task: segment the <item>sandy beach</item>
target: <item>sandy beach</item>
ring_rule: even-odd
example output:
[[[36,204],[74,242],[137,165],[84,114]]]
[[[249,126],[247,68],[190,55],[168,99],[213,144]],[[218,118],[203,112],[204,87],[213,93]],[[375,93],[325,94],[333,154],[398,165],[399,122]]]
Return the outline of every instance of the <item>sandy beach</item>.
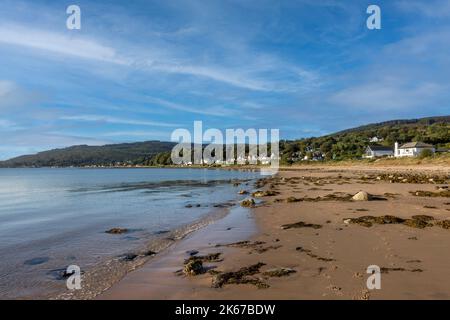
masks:
[[[447,253],[450,240],[450,204],[448,182],[450,170],[449,166],[367,167],[340,167],[315,166],[311,167],[284,168],[274,177],[259,181],[253,190],[247,185],[241,188],[250,192],[257,190],[264,191],[253,195],[256,203],[253,208],[235,208],[227,217],[192,234],[155,257],[104,292],[96,299],[364,299],[450,299],[450,257]],[[369,275],[366,271],[371,264],[381,267],[381,289],[368,290],[366,282]],[[369,199],[358,201],[351,197],[361,191],[367,192]],[[194,261],[200,261],[189,265],[195,267],[193,271],[185,266]]]

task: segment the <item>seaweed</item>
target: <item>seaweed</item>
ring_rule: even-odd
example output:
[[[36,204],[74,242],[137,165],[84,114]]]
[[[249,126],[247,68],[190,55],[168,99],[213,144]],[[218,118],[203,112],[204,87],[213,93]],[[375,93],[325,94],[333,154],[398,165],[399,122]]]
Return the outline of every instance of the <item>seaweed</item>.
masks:
[[[293,228],[309,228],[318,229],[322,228],[322,225],[316,224],[306,223],[302,221],[299,221],[299,222],[288,224],[283,225],[280,227],[284,230],[285,230]]]
[[[193,260],[189,261],[185,264],[183,269],[183,273],[188,276],[193,276],[198,275],[204,273],[204,271],[203,264],[201,260]]]
[[[274,196],[279,194],[279,192],[271,190],[266,190],[268,191],[257,191],[252,193],[252,196],[255,197],[261,197]]]
[[[314,258],[318,260],[327,262],[336,261],[335,259],[331,258],[327,258],[321,257],[317,255],[312,253],[312,251],[308,249],[304,249],[303,247],[297,247],[296,250],[303,253],[306,253],[309,257]]]
[[[282,267],[280,268],[276,268],[268,270],[264,272],[263,273],[264,276],[275,277],[280,277],[287,276],[293,273],[296,273],[296,270],[289,268]]]
[[[184,263],[187,264],[192,261],[211,262],[219,262],[223,260],[220,258],[221,254],[220,252],[216,253],[213,253],[202,256],[192,256],[187,259],[186,259]]]
[[[419,190],[415,191],[410,191],[410,194],[421,197],[450,197],[450,190],[446,190],[448,189],[442,191],[436,192]]]
[[[298,198],[291,196],[292,197],[288,197],[286,200],[286,202],[290,203],[295,202],[300,202],[304,200],[302,198]]]
[[[254,207],[255,205],[255,201],[252,199],[246,199],[242,201],[241,204],[242,207]]]
[[[335,192],[335,193],[325,195],[325,196],[320,197],[320,196],[312,198],[308,197],[298,198],[292,196],[287,198],[286,202],[290,203],[295,202],[311,202],[332,201],[336,201],[349,202],[353,201],[353,195],[344,193],[343,194],[339,192]],[[380,196],[372,195],[371,194],[370,200],[378,201],[383,200],[387,200],[387,199]]]
[[[212,282],[212,288],[221,288],[227,284],[252,284],[260,288],[268,288],[269,285],[257,278],[250,277],[260,272],[260,268],[266,264],[258,261],[258,263],[251,265],[247,267],[243,267],[236,271],[225,272],[215,271],[210,273],[213,275]]]
[[[125,228],[114,228],[110,229],[106,231],[105,232],[105,233],[114,234],[120,234],[127,233],[129,230]]]
[[[391,183],[403,183],[426,184],[444,184],[448,182],[448,176],[440,175],[417,174],[411,173],[384,173],[386,174],[372,175],[367,175],[359,178],[364,181],[371,180],[383,181],[387,181]]]
[[[408,269],[401,267],[381,267],[380,269],[381,273],[386,273],[386,274],[392,271],[400,271],[417,272],[423,272],[423,270],[418,268],[414,269]]]
[[[445,229],[450,229],[450,220],[441,220],[443,221],[439,221],[435,224]]]
[[[373,226],[373,224],[402,224],[407,226],[421,229],[427,227],[434,226],[429,222],[434,221],[433,217],[425,215],[416,215],[409,219],[404,219],[399,217],[388,215],[376,217],[372,216],[364,216],[356,218],[345,218],[343,223],[348,223],[357,224],[362,226],[369,227]]]

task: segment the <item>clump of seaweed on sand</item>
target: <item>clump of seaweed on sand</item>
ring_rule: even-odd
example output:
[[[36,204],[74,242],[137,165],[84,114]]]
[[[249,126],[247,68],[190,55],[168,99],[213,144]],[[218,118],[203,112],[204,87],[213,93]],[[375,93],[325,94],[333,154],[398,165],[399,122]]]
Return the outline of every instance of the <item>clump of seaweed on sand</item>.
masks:
[[[322,228],[322,225],[309,223],[306,223],[302,221],[299,221],[299,222],[288,224],[283,225],[280,227],[284,230],[295,228],[309,228],[318,229]]]
[[[287,276],[293,273],[296,273],[296,270],[290,268],[281,267],[279,268],[270,269],[264,272],[263,273],[264,276],[273,277],[282,277]]]
[[[450,197],[450,190],[446,189],[444,190],[435,192],[429,191],[424,191],[420,190],[416,191],[410,191],[411,194],[415,196],[424,197]]]
[[[389,224],[402,224],[410,227],[422,229],[427,227],[431,227],[435,225],[441,226],[441,227],[446,229],[450,228],[450,220],[437,221],[434,217],[426,215],[413,215],[410,219],[406,219],[390,215],[377,216],[379,217],[371,216],[365,216],[354,218],[347,218],[343,219],[344,223],[349,224],[357,224],[366,227],[370,227],[374,224],[378,224],[382,225]]]
[[[356,201],[384,201],[388,199],[382,196],[374,195],[370,194],[364,191],[360,191],[352,196],[352,194],[337,192],[323,196],[319,196],[314,198],[309,197],[297,198],[292,196],[287,198],[286,202],[290,203],[297,202],[310,202],[333,201],[351,202]]]
[[[321,257],[313,253],[312,252],[311,250],[303,248],[304,247],[297,247],[296,250],[300,252],[304,253],[310,257],[318,260],[328,262],[335,261],[335,259],[331,258],[327,258]]]
[[[211,270],[210,272],[212,275],[212,288],[221,288],[225,285],[230,284],[250,284],[254,285],[258,288],[263,289],[270,286],[261,279],[253,276],[260,273],[260,268],[266,264],[258,261],[258,263],[251,265],[247,267],[243,267],[237,270],[238,271],[223,272],[215,270]]]
[[[224,261],[220,257],[222,253],[213,253],[201,256],[193,255],[184,261],[184,266],[182,270],[178,270],[175,274],[183,274],[189,276],[194,276],[205,273],[208,269],[203,266],[203,263],[213,262],[217,262]]]
[[[264,280],[264,278],[256,277],[257,274],[261,274],[260,268],[266,265],[265,263],[259,262],[258,263],[251,265],[247,267],[243,267],[237,270],[238,271],[223,272],[215,270],[211,270],[209,273],[213,275],[212,282],[212,288],[221,288],[225,285],[230,284],[251,284],[255,286],[260,289],[265,289],[271,287]],[[262,277],[282,277],[289,276],[297,271],[291,268],[281,267],[270,269],[262,272]]]
[[[390,183],[428,184],[445,184],[449,182],[449,177],[445,175],[430,174],[412,173],[384,173],[380,174],[368,174],[360,177],[360,181],[368,181],[372,180],[379,181],[386,181]]]

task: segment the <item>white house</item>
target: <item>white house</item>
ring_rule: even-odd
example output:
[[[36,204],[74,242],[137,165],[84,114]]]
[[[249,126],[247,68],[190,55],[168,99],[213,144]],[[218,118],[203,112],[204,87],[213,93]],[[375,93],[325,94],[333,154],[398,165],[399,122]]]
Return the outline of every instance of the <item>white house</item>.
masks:
[[[369,142],[374,143],[376,143],[381,142],[385,139],[375,136],[371,138],[370,138]]]
[[[432,145],[421,142],[412,142],[401,145],[400,148],[397,142],[395,144],[395,157],[413,157],[418,156],[425,150],[431,150],[432,153],[435,153],[436,149]]]
[[[377,145],[373,145],[371,146],[367,146],[365,153],[363,157],[366,158],[373,158],[387,156],[385,157],[393,156],[394,152],[392,148],[384,146]]]

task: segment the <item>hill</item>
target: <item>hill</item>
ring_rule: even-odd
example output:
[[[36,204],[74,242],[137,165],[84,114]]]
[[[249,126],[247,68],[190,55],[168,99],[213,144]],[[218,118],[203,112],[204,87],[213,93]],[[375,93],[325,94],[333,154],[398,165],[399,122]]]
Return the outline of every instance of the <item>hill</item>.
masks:
[[[171,142],[149,141],[144,142],[115,144],[100,146],[92,146],[84,145],[72,146],[67,148],[57,149],[41,152],[34,155],[27,155],[21,156],[5,161],[0,162],[0,167],[39,167],[60,166],[64,167],[71,166],[108,165],[129,164],[139,164],[149,160],[158,154],[171,150],[175,144]]]
[[[397,140],[400,144],[413,141],[420,141],[432,144],[439,148],[450,148],[450,116],[443,116],[439,117],[430,117],[418,119],[394,120],[366,125],[341,131],[320,137],[313,137],[295,140],[284,140],[280,142],[281,164],[292,164],[301,161],[306,155],[309,159],[330,160],[345,160],[361,158],[367,145],[372,144],[370,140],[374,137],[380,138],[379,144],[392,147]],[[135,165],[171,165],[170,152],[175,143],[170,142],[148,141],[143,142],[116,144],[100,146],[91,146],[83,145],[47,151],[32,155],[27,155],[0,162],[0,167],[36,167],[63,166],[122,165],[126,164]]]
[[[282,160],[283,163],[294,163],[307,156],[311,159],[315,157],[327,160],[343,160],[360,158],[363,154],[367,145],[375,143],[370,141],[374,136],[381,139],[375,144],[379,144],[392,147],[396,141],[401,144],[413,141],[422,141],[440,147],[446,148],[450,147],[450,116],[442,116],[440,117],[431,117],[416,119],[398,120],[394,120],[366,125],[344,130],[336,133],[320,137],[314,137],[291,141],[284,141],[280,147],[283,151]]]

